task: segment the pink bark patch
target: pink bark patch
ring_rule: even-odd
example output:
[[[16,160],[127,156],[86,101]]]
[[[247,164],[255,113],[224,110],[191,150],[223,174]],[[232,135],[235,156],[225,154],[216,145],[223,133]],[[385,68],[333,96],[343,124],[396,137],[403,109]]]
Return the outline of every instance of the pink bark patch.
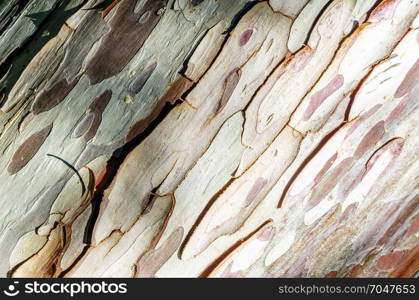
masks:
[[[344,82],[344,77],[338,73],[332,81],[331,81],[322,89],[313,94],[310,99],[310,102],[304,114],[304,120],[307,121],[324,101],[337,90],[342,86]]]
[[[266,184],[268,182],[265,178],[259,177],[255,182],[246,198],[245,203],[245,207],[247,207],[252,203],[254,199]]]
[[[376,162],[385,152],[390,151],[392,156],[393,156],[392,160],[394,160],[401,152],[403,148],[404,144],[404,140],[402,139],[395,139],[389,142],[375,153],[373,157],[371,157],[367,164],[367,172],[373,167]]]
[[[380,257],[375,266],[377,270],[382,271],[390,271],[400,263],[402,259],[405,255],[405,251],[396,251]]]
[[[296,72],[297,72],[304,68],[303,67],[307,65],[307,64],[311,59],[315,51],[307,47],[302,50],[291,60],[290,69]]]
[[[417,85],[419,81],[419,58],[412,67],[405,76],[402,82],[398,88],[395,94],[395,97],[398,98],[403,96],[410,92],[413,88],[413,87]]]
[[[373,127],[370,130],[362,139],[357,148],[355,152],[355,157],[357,158],[361,157],[364,153],[375,146],[377,142],[379,142],[385,132],[384,123],[384,121],[380,121]]]
[[[365,172],[363,171],[365,170],[361,170],[354,175],[350,175],[344,178],[343,181],[344,182],[342,190],[341,189],[342,195],[345,199],[352,191],[361,181]]]
[[[227,267],[223,272],[220,277],[225,278],[238,278],[243,277],[243,275],[241,271],[232,272],[232,268],[233,262],[230,262],[228,266]]]
[[[267,241],[271,240],[274,235],[275,232],[275,228],[271,225],[264,228],[259,232],[257,233],[256,238],[261,241]]]
[[[391,122],[399,117],[404,110],[406,106],[406,103],[402,101],[394,108],[386,119],[385,122],[387,123]]]
[[[319,181],[326,172],[328,171],[335,161],[337,157],[337,153],[336,153],[331,157],[330,157],[318,174],[316,176],[314,180],[315,183],[318,183]]]
[[[252,29],[247,29],[249,30],[244,31],[241,35],[239,39],[239,46],[244,46],[249,40],[252,35],[253,31]]]
[[[335,167],[326,174],[322,179],[319,184],[316,185],[310,198],[306,203],[305,212],[311,209],[321,202],[321,201],[325,199],[328,194],[332,191],[339,182],[336,178],[340,178],[349,171],[353,163],[353,157],[348,157],[343,160]]]
[[[343,212],[341,216],[339,218],[337,223],[339,224],[343,224],[345,222],[356,212],[358,205],[357,203],[352,203],[354,204],[349,205]]]
[[[382,104],[377,104],[365,112],[360,115],[358,120],[357,120],[352,124],[347,133],[345,136],[345,139],[351,135],[362,123],[362,122],[366,120],[376,113],[382,106]]]
[[[378,22],[392,18],[394,14],[396,7],[397,0],[388,0],[383,2],[373,10],[368,21],[373,23]]]
[[[170,234],[170,235],[159,248],[150,250],[143,255],[137,264],[137,277],[154,277],[155,274],[161,267],[174,253],[180,245],[184,234],[184,230],[183,227],[179,227]]]

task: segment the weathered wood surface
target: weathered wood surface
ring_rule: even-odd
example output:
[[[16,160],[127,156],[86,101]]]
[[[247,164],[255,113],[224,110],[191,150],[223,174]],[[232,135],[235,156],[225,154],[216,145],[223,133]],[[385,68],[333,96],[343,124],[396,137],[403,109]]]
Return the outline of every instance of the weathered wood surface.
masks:
[[[419,94],[418,73],[419,39],[419,0],[357,0],[278,0],[264,1],[124,0],[110,1],[88,0],[25,1],[11,0],[0,3],[0,201],[0,276],[85,277],[151,276],[268,277],[353,276],[409,277],[418,275],[419,228],[417,99]]]

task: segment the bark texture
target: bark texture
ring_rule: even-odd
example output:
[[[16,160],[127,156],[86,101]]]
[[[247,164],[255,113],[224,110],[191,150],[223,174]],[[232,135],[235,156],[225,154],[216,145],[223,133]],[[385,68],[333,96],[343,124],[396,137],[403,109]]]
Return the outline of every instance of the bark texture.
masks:
[[[413,277],[418,276],[419,262],[418,130],[419,62],[419,0],[272,0],[268,1],[194,0],[9,0],[0,2],[0,276],[25,277]]]

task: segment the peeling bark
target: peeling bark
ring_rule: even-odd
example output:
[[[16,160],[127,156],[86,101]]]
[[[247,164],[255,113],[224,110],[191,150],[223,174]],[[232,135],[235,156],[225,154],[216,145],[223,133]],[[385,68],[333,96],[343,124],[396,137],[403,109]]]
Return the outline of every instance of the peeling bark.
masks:
[[[418,231],[419,199],[417,191],[418,157],[417,119],[419,31],[418,0],[331,0],[258,1],[116,0],[104,8],[99,0],[79,0],[9,1],[0,4],[0,195],[0,276],[23,277],[418,277]]]

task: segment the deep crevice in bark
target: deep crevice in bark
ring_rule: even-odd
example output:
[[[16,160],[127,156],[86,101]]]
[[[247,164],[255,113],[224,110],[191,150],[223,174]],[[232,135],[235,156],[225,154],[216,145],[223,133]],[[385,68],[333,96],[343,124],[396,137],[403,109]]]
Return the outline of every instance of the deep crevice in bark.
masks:
[[[21,47],[14,50],[0,66],[0,79],[7,74],[8,76],[8,83],[3,87],[2,91],[7,95],[11,90],[19,78],[24,69],[27,67],[30,62],[43,47],[52,39],[56,36],[68,18],[78,11],[88,0],[85,0],[82,4],[67,11],[65,11],[65,7],[71,0],[64,0],[59,3],[38,26],[36,31],[32,35]],[[49,34],[45,35],[45,31],[49,32]]]
[[[110,159],[107,164],[106,173],[101,183],[97,186],[91,202],[92,208],[92,212],[90,217],[86,226],[83,242],[89,245],[91,244],[93,231],[98,215],[99,215],[100,205],[104,195],[104,191],[109,187],[117,173],[120,166],[131,151],[144,141],[160,123],[170,112],[176,105],[180,104],[179,100],[173,104],[166,102],[164,107],[155,119],[150,123],[146,129],[121,147],[114,151]]]

